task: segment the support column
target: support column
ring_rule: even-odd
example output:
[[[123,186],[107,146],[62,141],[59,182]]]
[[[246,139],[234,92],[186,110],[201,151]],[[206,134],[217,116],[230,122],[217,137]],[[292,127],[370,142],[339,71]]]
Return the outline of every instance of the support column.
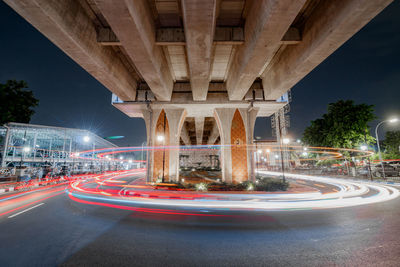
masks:
[[[195,123],[196,139],[197,145],[202,145],[203,137],[204,126],[204,122],[205,118],[203,117],[195,117]]]
[[[164,177],[164,182],[174,181],[178,181],[179,177],[179,142],[180,134],[186,114],[185,109],[152,109],[149,104],[148,109],[141,110],[146,124],[147,144],[151,149],[147,154],[147,182],[155,182],[163,177]],[[163,140],[156,138],[160,135],[163,135]]]
[[[253,154],[254,150],[252,147],[254,126],[256,118],[259,109],[251,107],[247,109],[245,108],[238,109],[226,108],[219,108],[215,109],[214,114],[219,129],[221,140],[221,154],[222,176],[222,180],[228,183],[239,183],[248,180],[255,181]]]
[[[246,130],[247,147],[247,156],[248,176],[250,181],[255,182],[255,166],[254,153],[256,153],[256,149],[253,147],[253,143],[254,131],[255,123],[259,109],[260,108],[255,108],[251,106],[247,109],[239,109],[243,119]]]
[[[154,147],[155,133],[154,129],[155,129],[156,118],[158,118],[161,112],[161,109],[159,109],[153,110],[149,104],[147,108],[148,109],[143,109],[142,112],[146,127],[147,143],[147,147],[151,148],[149,150],[148,148],[146,155],[147,155],[146,162],[146,181],[149,182],[153,182],[153,165],[154,151],[152,148]]]
[[[220,134],[221,144],[220,160],[221,164],[222,176],[222,182],[232,183],[232,177],[231,146],[230,148],[231,140],[231,128],[233,116],[236,109],[232,108],[216,108],[214,111],[214,116],[218,126]]]
[[[188,146],[191,145],[190,137],[189,137],[187,129],[182,127],[181,134],[180,138],[183,140],[184,144]]]
[[[166,113],[169,125],[169,144],[170,148],[169,153],[169,181],[178,182],[179,180],[179,154],[180,136],[182,128],[186,115],[186,109],[166,109]]]
[[[212,130],[207,142],[208,145],[214,145],[215,142],[220,134],[219,131],[217,124],[215,123],[213,126]]]

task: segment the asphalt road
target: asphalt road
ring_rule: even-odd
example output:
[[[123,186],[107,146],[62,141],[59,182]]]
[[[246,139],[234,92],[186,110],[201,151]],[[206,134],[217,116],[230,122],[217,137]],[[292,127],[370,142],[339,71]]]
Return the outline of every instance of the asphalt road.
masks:
[[[72,201],[63,191],[64,186],[59,186],[0,202],[0,266],[136,266],[335,266],[400,266],[400,198],[377,204],[337,209],[269,212],[225,212],[226,217],[185,216],[179,215],[142,213],[83,204]]]

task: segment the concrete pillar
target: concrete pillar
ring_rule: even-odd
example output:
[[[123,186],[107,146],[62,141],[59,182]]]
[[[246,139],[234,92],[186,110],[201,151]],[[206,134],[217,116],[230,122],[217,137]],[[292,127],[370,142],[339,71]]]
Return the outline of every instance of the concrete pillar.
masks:
[[[149,106],[148,109],[143,109],[142,112],[146,125],[147,141],[148,146],[152,148],[148,153],[147,162],[147,182],[155,182],[164,176],[164,182],[173,181],[178,181],[179,177],[179,142],[180,134],[186,114],[185,109],[153,109]],[[157,140],[159,135],[163,136],[164,140]]]
[[[210,145],[214,145],[215,142],[220,134],[219,131],[217,124],[214,124],[213,128],[208,139],[207,144]]]
[[[196,139],[197,145],[202,145],[203,137],[204,126],[204,122],[205,118],[203,117],[195,117],[195,123]]]
[[[147,147],[152,148],[155,144],[155,133],[154,128],[155,130],[156,119],[154,118],[158,118],[161,112],[161,109],[152,109],[149,105],[146,109],[142,109],[142,115],[144,119],[146,127],[147,143]],[[154,151],[153,149],[149,149],[146,154],[147,154],[146,165],[147,170],[146,173],[146,181],[149,182],[153,182],[153,165]]]
[[[220,156],[222,175],[222,181],[229,183],[232,183],[232,173],[231,150],[230,146],[231,142],[231,130],[232,120],[234,113],[236,109],[232,108],[216,108],[214,111],[214,116],[219,129],[221,142],[221,149]]]
[[[255,123],[259,109],[259,108],[250,107],[247,109],[239,109],[240,112],[244,121],[244,124],[246,128],[247,148],[247,156],[248,170],[249,180],[255,182],[255,166],[254,153],[256,153],[256,151],[254,147],[253,148],[254,131]]]
[[[186,116],[186,111],[183,109],[166,109],[166,113],[169,125],[169,146],[171,146],[169,153],[169,181],[179,182],[179,144],[182,127]]]
[[[255,150],[252,148],[254,125],[258,109],[254,108],[247,109],[221,108],[216,108],[214,114],[220,134],[221,142],[221,156],[222,180],[228,183],[239,183],[248,180],[254,181],[254,162],[252,159],[252,152]]]
[[[184,127],[182,127],[181,134],[181,136],[180,136],[184,143],[184,144],[188,146],[191,145],[190,137],[189,137],[187,129]]]

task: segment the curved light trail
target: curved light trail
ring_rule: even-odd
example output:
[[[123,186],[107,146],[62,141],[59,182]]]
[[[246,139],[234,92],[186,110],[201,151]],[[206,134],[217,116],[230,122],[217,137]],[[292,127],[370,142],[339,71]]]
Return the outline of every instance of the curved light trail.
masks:
[[[138,184],[130,183],[124,179],[134,176],[139,177],[144,177],[144,169],[114,172],[98,176],[90,180],[73,182],[68,192],[69,197],[78,202],[131,210],[135,208],[152,207],[148,212],[160,212],[171,209],[185,213],[188,209],[200,212],[249,210],[258,211],[281,211],[286,210],[342,208],[383,202],[397,198],[400,193],[396,188],[390,186],[364,182],[349,181],[343,179],[295,174],[286,174],[287,177],[300,180],[311,181],[329,185],[336,189],[327,193],[316,192],[294,193],[262,193],[258,192],[234,193],[198,192],[179,190],[158,189],[153,185],[142,182]],[[281,176],[279,172],[259,171],[270,176]]]

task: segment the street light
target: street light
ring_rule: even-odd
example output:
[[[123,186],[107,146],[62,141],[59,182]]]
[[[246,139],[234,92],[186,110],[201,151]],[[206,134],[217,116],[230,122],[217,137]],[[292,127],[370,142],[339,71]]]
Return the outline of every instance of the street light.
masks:
[[[369,148],[365,145],[361,145],[363,146],[360,146],[360,149],[363,151],[365,151]]]
[[[382,121],[379,123],[377,125],[375,129],[375,136],[377,141],[377,145],[378,149],[379,157],[382,169],[383,178],[386,179],[385,174],[385,173],[381,151],[379,142],[378,129],[380,125],[386,122],[393,123],[394,123],[398,122],[398,118],[393,118],[391,119]]]
[[[289,144],[290,143],[290,139],[288,138],[283,138],[282,142],[285,144]]]
[[[162,135],[158,135],[157,138],[158,143],[159,142],[163,142],[164,140],[164,136]]]
[[[30,151],[30,147],[23,147],[23,151],[25,152],[29,152]]]
[[[89,142],[90,141],[90,137],[88,136],[84,136],[83,139],[84,142]]]
[[[142,168],[144,164],[143,165],[144,157],[144,144],[148,143],[146,141],[142,143],[141,159],[140,166]],[[146,151],[146,155],[147,157],[147,153]],[[147,166],[147,161],[146,164]]]

